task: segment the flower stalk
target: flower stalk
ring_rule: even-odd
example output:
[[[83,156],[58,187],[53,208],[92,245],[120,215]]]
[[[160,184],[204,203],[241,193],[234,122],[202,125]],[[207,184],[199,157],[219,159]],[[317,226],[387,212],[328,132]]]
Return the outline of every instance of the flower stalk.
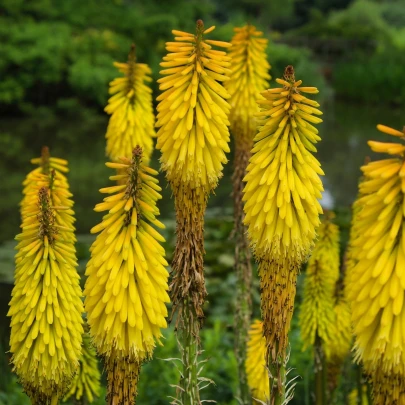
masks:
[[[301,80],[296,81],[293,66],[285,68],[284,79],[275,79],[283,87],[270,89],[261,93],[265,99],[257,101],[262,110],[255,115],[259,118],[259,132],[254,139],[255,143],[245,179],[246,185],[244,189],[245,217],[250,242],[259,265],[259,273],[261,285],[261,305],[263,320],[263,327],[267,350],[267,365],[271,373],[272,382],[270,404],[284,404],[288,399],[286,393],[286,365],[288,337],[294,304],[297,276],[301,265],[307,258],[312,248],[322,209],[318,201],[321,197],[322,185],[319,175],[323,174],[320,164],[310,152],[317,151],[313,144],[319,141],[318,130],[312,125],[323,121],[315,116],[323,114],[317,109],[318,103],[302,95],[302,93],[316,94],[318,90],[313,87],[303,87]]]
[[[118,162],[107,162],[107,167],[119,170],[121,174],[110,176],[110,180],[119,181],[119,185],[101,189],[100,193],[111,194],[95,207],[96,212],[108,211],[101,223],[92,228],[91,233],[100,233],[91,247],[91,258],[86,267],[85,304],[91,334],[98,353],[105,358],[108,385],[107,399],[108,405],[133,405],[135,401],[141,364],[146,359],[150,358],[156,343],[160,344],[161,329],[166,327],[167,309],[165,303],[169,302],[165,254],[164,250],[160,243],[166,241],[154,227],[165,228],[156,217],[160,214],[156,204],[161,197],[155,171],[142,163],[142,148],[136,147],[133,152],[132,159],[121,157]]]
[[[171,186],[175,198],[177,239],[172,265],[171,297],[173,304],[171,319],[176,318],[176,329],[180,341],[179,346],[182,353],[183,369],[177,402],[188,405],[200,404],[199,385],[200,381],[197,356],[200,352],[200,343],[199,332],[203,318],[203,305],[206,294],[203,266],[204,248],[203,238],[204,214],[209,194],[217,185],[222,173],[222,167],[227,161],[225,153],[229,151],[228,115],[230,107],[226,100],[230,96],[220,83],[228,79],[228,70],[230,59],[225,52],[214,49],[216,47],[229,47],[230,44],[220,41],[205,39],[205,35],[213,31],[215,27],[205,29],[202,21],[198,19],[195,34],[174,30],[175,42],[165,43],[168,53],[160,64],[164,69],[160,72],[164,77],[158,80],[162,94],[156,99],[159,101],[156,127],[159,127],[157,147],[162,153],[161,159],[162,167]]]
[[[246,227],[243,223],[244,216],[243,207],[243,180],[251,153],[254,135],[256,134],[257,124],[253,115],[260,111],[256,101],[258,93],[268,88],[269,72],[270,66],[267,61],[266,49],[268,40],[262,38],[263,34],[251,25],[233,29],[235,33],[231,41],[232,45],[230,53],[232,60],[232,65],[230,69],[230,80],[225,82],[225,86],[230,95],[229,102],[231,106],[230,117],[230,128],[235,140],[233,182],[234,224],[233,232],[235,243],[235,270],[237,279],[236,286],[236,302],[234,323],[235,345],[235,354],[238,365],[239,382],[237,395],[240,403],[247,405],[251,403],[251,399],[245,370],[246,354],[248,334],[251,318],[251,283],[252,277],[251,254],[247,237]]]

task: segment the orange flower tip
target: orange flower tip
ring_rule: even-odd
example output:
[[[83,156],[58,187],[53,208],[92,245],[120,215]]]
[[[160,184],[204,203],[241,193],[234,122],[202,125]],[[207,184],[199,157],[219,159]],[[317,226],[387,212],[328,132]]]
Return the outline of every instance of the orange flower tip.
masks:
[[[380,124],[378,124],[377,127],[378,130],[389,135],[400,137],[404,137],[405,135],[405,126],[403,132],[399,131],[387,126]]]

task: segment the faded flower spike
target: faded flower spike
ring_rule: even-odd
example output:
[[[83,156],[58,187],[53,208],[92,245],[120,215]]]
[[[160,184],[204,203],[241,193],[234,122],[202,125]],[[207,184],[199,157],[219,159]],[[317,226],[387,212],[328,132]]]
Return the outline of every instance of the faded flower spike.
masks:
[[[369,145],[373,151],[387,153],[392,156],[387,159],[371,162],[361,167],[363,178],[359,185],[359,196],[354,205],[354,216],[351,235],[350,254],[352,262],[347,287],[348,298],[351,304],[355,340],[356,360],[362,361],[365,370],[371,377],[373,384],[373,394],[374,404],[405,404],[405,308],[404,304],[405,286],[405,229],[404,222],[405,164],[404,160],[405,146],[402,142],[387,143],[368,141]],[[405,133],[379,124],[378,130],[401,139],[405,139]]]
[[[24,389],[34,403],[47,403],[56,404],[64,395],[77,368],[80,355],[83,329],[81,292],[79,284],[79,276],[76,271],[77,263],[73,241],[64,239],[65,229],[57,223],[57,211],[51,206],[50,190],[42,186],[37,195],[37,203],[24,217],[22,225],[22,233],[16,236],[18,242],[16,260],[15,284],[8,314],[11,318],[11,329],[10,348],[14,370],[20,378]]]
[[[270,66],[267,60],[266,51],[268,40],[263,37],[263,33],[259,31],[252,25],[247,25],[240,28],[234,28],[235,33],[231,42],[232,46],[229,53],[233,64],[230,68],[230,80],[225,82],[225,86],[230,95],[229,102],[231,106],[231,111],[229,120],[231,124],[230,128],[237,141],[247,143],[250,147],[257,130],[257,122],[253,115],[259,112],[257,100],[261,92],[268,88],[271,77],[269,73]]]
[[[143,148],[143,160],[146,165],[149,162],[153,151],[153,138],[155,135],[154,125],[155,121],[152,102],[152,89],[145,83],[153,81],[150,76],[152,72],[148,65],[136,62],[135,49],[135,45],[132,45],[128,58],[128,63],[122,63],[114,62],[114,66],[126,77],[116,78],[110,84],[109,93],[112,95],[108,101],[105,111],[111,115],[106,135],[107,142],[106,153],[109,158],[115,161],[121,156],[131,156],[133,149],[138,145]]]
[[[164,69],[160,73],[166,77],[157,80],[163,93],[157,98],[159,102],[156,126],[160,128],[157,134],[158,139],[156,148],[162,151],[161,163],[172,186],[186,185],[192,188],[200,187],[207,192],[215,188],[222,173],[223,164],[227,162],[225,153],[229,151],[229,142],[228,117],[230,106],[225,100],[229,98],[229,94],[220,83],[229,79],[230,58],[224,51],[214,50],[215,47],[226,48],[232,46],[229,43],[206,39],[205,35],[214,30],[215,26],[205,30],[203,22],[198,20],[195,34],[172,30],[176,41],[165,43],[168,53],[160,64]]]
[[[92,345],[90,337],[86,332],[83,336],[83,340],[82,353],[79,359],[79,369],[73,380],[68,393],[65,397],[64,401],[68,400],[68,398],[73,397],[77,400],[79,400],[85,395],[89,404],[94,401],[94,397],[98,397],[100,394],[100,380],[101,376],[98,367],[98,363],[96,355],[96,351]]]
[[[266,365],[266,342],[263,333],[263,323],[256,319],[252,324],[249,333],[249,338],[247,346],[247,351],[246,362],[245,364],[248,383],[253,398],[264,402],[268,400],[270,396],[269,383],[269,372]]]
[[[261,282],[261,303],[264,333],[269,356],[268,367],[275,378],[272,393],[272,400],[284,402],[286,398],[285,367],[286,351],[296,289],[296,278],[301,265],[306,259],[312,248],[322,209],[318,201],[321,197],[322,185],[319,175],[323,173],[318,162],[310,152],[317,152],[313,144],[320,140],[317,129],[312,125],[323,121],[315,115],[323,114],[317,109],[318,103],[307,98],[302,93],[318,93],[315,87],[301,87],[302,81],[295,81],[293,66],[287,66],[283,79],[275,79],[282,87],[263,91],[264,100],[258,100],[262,112],[255,115],[260,118],[259,131],[254,140],[255,142],[245,178],[244,199],[245,223],[248,227],[248,235],[258,263]]]
[[[101,189],[101,193],[109,194],[102,203],[96,205],[95,212],[108,211],[100,224],[91,229],[91,233],[100,233],[91,247],[91,257],[86,270],[87,280],[85,286],[85,304],[91,336],[99,354],[106,357],[109,404],[132,404],[136,394],[136,387],[142,361],[151,356],[156,343],[160,343],[161,329],[167,326],[166,320],[167,312],[165,303],[169,302],[167,281],[169,276],[166,267],[165,252],[161,244],[165,240],[154,227],[165,228],[155,217],[160,214],[155,202],[162,197],[158,193],[162,190],[158,185],[157,172],[142,163],[142,149],[138,147],[134,149],[132,159],[120,158],[118,163],[106,163],[107,167],[120,170],[122,174],[111,176],[109,180],[120,180],[122,184]]]
[[[313,347],[318,336],[325,351],[328,347],[328,343],[336,339],[335,326],[336,325],[334,308],[336,283],[339,278],[339,227],[330,221],[335,215],[329,212],[325,217],[318,229],[318,238],[307,266],[304,287],[304,292],[300,315],[300,323],[301,335],[304,345],[304,349],[309,346]]]

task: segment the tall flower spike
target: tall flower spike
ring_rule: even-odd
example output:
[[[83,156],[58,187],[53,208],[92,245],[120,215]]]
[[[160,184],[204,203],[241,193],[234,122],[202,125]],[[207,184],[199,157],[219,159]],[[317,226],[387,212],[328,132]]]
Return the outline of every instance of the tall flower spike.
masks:
[[[23,198],[20,204],[21,208],[21,215],[24,216],[23,210],[28,205],[27,201],[30,197],[33,198],[36,204],[38,191],[40,187],[38,187],[38,179],[42,173],[42,175],[50,175],[54,170],[59,180],[67,184],[67,179],[63,174],[69,172],[68,163],[66,160],[54,157],[50,155],[49,147],[43,146],[41,153],[41,157],[31,159],[31,163],[39,166],[30,172],[29,172],[23,182]]]
[[[214,30],[215,26],[205,30],[203,22],[198,20],[195,34],[172,30],[176,41],[166,43],[167,54],[160,65],[165,68],[160,73],[166,77],[158,80],[160,90],[165,91],[157,98],[159,102],[156,126],[160,128],[157,134],[157,147],[162,153],[161,161],[167,177],[173,188],[183,185],[191,189],[198,188],[208,192],[215,188],[222,173],[223,164],[227,162],[225,153],[229,151],[229,142],[228,117],[230,106],[225,100],[229,95],[220,82],[228,80],[230,58],[225,52],[213,49],[213,47],[230,47],[229,43],[219,41],[204,39],[204,35]]]
[[[204,316],[202,308],[206,294],[203,270],[203,258],[204,250],[203,235],[204,215],[209,193],[215,188],[222,173],[223,164],[227,161],[225,153],[229,151],[228,115],[230,107],[226,100],[230,96],[219,82],[228,80],[227,69],[230,65],[230,59],[225,52],[213,49],[215,47],[230,47],[229,43],[204,39],[205,35],[214,30],[215,26],[204,30],[203,21],[197,20],[196,35],[174,30],[175,42],[166,43],[167,54],[160,65],[165,69],[160,72],[164,77],[158,80],[160,87],[164,92],[157,98],[159,102],[156,126],[160,128],[157,134],[157,147],[162,153],[161,159],[162,167],[172,188],[175,199],[177,234],[176,246],[172,266],[173,277],[171,285],[171,297],[173,304],[172,317],[177,313],[176,325],[182,335],[182,342],[179,346],[183,356],[183,375],[181,381],[181,400],[183,405],[199,404],[199,370],[197,357],[199,352],[199,335],[200,323]]]
[[[92,345],[90,337],[87,332],[83,336],[83,340],[82,353],[79,359],[79,369],[73,380],[68,393],[63,400],[65,401],[72,397],[79,401],[85,394],[88,403],[92,403],[94,401],[94,397],[98,397],[100,394],[100,381],[101,375],[98,367],[98,363],[96,355],[96,351]]]
[[[352,263],[348,280],[347,290],[352,312],[352,322],[354,327],[356,359],[362,361],[365,370],[371,377],[373,384],[373,394],[374,404],[405,404],[405,306],[403,305],[405,288],[405,226],[404,222],[405,164],[404,160],[405,148],[403,143],[388,143],[369,141],[369,145],[374,152],[382,152],[393,156],[389,158],[362,165],[363,179],[359,185],[359,195],[354,205],[353,229],[351,233],[350,252]],[[377,125],[379,130],[400,139],[405,140],[405,133],[382,125]]]
[[[268,370],[266,364],[266,342],[263,333],[263,323],[256,319],[252,324],[249,333],[249,338],[247,346],[247,353],[245,365],[249,388],[250,388],[252,397],[264,402],[268,400],[270,396]]]
[[[253,115],[259,112],[257,100],[261,92],[268,88],[271,77],[269,73],[270,65],[267,60],[266,51],[268,40],[262,37],[263,33],[259,31],[252,25],[247,25],[240,28],[234,28],[235,34],[232,39],[232,46],[229,55],[231,57],[232,63],[229,81],[225,82],[225,86],[231,97],[229,100],[231,106],[230,119],[230,127],[236,141],[245,142],[249,145],[253,144],[253,139],[256,134],[257,128],[257,122]]]
[[[108,211],[100,224],[91,229],[91,233],[100,233],[91,247],[91,257],[86,270],[87,280],[85,286],[85,304],[91,336],[99,354],[105,357],[108,383],[108,404],[132,405],[135,398],[141,363],[151,356],[156,343],[160,343],[161,329],[167,326],[166,320],[167,312],[165,303],[169,302],[167,281],[168,275],[164,249],[160,243],[166,241],[153,226],[164,229],[164,225],[155,217],[160,214],[155,202],[161,198],[158,181],[155,177],[158,173],[142,163],[142,149],[136,146],[131,160],[121,156],[119,163],[106,163],[107,167],[120,170],[122,174],[111,176],[109,180],[121,180],[121,185],[100,189],[101,193],[112,194],[94,208],[96,212]]]
[[[10,348],[14,370],[20,378],[25,391],[34,403],[55,403],[64,395],[77,368],[80,355],[83,329],[81,315],[83,311],[79,281],[79,276],[75,269],[77,265],[74,244],[71,240],[64,240],[64,228],[57,224],[57,214],[52,206],[48,188],[42,186],[37,195],[37,203],[23,219],[22,233],[15,237],[18,241],[16,259],[15,285],[13,289],[8,316],[11,316],[11,327]]]
[[[128,63],[122,63],[114,62],[114,66],[126,77],[116,78],[110,84],[109,94],[112,94],[105,109],[106,112],[111,115],[106,135],[107,142],[106,153],[109,158],[115,161],[121,156],[131,156],[133,149],[138,145],[143,148],[143,159],[145,164],[149,163],[153,150],[153,138],[155,134],[154,126],[155,120],[152,101],[152,90],[146,83],[152,81],[151,74],[151,70],[147,64],[137,63],[135,53],[135,45],[132,45],[128,58]]]
[[[329,343],[335,339],[335,313],[334,311],[336,283],[339,278],[339,227],[330,221],[335,215],[329,212],[325,217],[318,229],[318,238],[307,266],[304,287],[304,292],[300,315],[300,322],[301,336],[304,344],[304,348],[314,345],[318,336],[324,349],[326,351]]]
[[[251,398],[245,372],[246,348],[249,327],[251,320],[251,282],[252,274],[250,249],[245,226],[243,222],[244,217],[242,200],[243,194],[243,179],[246,174],[246,170],[257,127],[257,123],[253,115],[260,111],[256,101],[262,91],[268,88],[270,76],[268,72],[270,66],[267,61],[266,49],[268,40],[261,37],[264,33],[257,31],[253,25],[247,25],[241,28],[235,28],[230,55],[232,59],[232,65],[230,71],[230,80],[225,82],[225,86],[231,96],[229,102],[232,108],[230,114],[231,131],[235,140],[233,184],[234,215],[235,261],[235,270],[237,279],[236,300],[236,307],[234,324],[235,334],[235,353],[238,365],[239,383],[237,395],[243,404],[251,404]]]
[[[275,378],[272,390],[272,400],[285,398],[284,370],[288,340],[288,335],[294,304],[297,274],[302,263],[310,253],[322,210],[318,200],[323,189],[319,174],[323,174],[319,163],[311,153],[317,151],[313,144],[320,140],[317,129],[310,124],[323,121],[314,115],[323,114],[317,108],[318,104],[300,93],[316,94],[318,90],[313,87],[301,87],[302,80],[295,81],[293,66],[288,66],[285,70],[284,79],[275,79],[282,87],[261,92],[265,99],[257,101],[263,110],[256,115],[261,117],[259,131],[254,140],[255,142],[245,178],[244,199],[245,223],[248,227],[248,235],[258,263],[261,282],[261,304],[265,337],[269,355],[268,366]]]

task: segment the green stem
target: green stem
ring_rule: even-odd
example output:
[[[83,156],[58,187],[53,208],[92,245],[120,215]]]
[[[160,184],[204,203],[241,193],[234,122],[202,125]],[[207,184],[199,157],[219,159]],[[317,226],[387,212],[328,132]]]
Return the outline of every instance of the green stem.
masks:
[[[249,245],[247,238],[246,228],[243,223],[244,216],[242,199],[243,195],[243,180],[250,155],[250,149],[249,145],[239,145],[238,141],[235,150],[233,182],[234,216],[235,258],[235,268],[237,280],[236,285],[236,302],[234,323],[235,349],[235,356],[237,361],[239,382],[237,396],[240,404],[245,405],[250,405],[252,401],[245,368],[248,335],[251,319],[252,306],[251,297],[251,282],[252,278],[251,259],[251,255]]]
[[[184,303],[184,314],[182,334],[182,344],[184,345],[182,349],[183,371],[183,375],[180,382],[182,405],[193,405],[200,404],[198,381],[198,365],[199,343],[199,330],[200,326],[197,317],[192,312],[192,306],[187,297]]]
[[[268,368],[270,371],[269,379],[270,393],[270,405],[281,405],[285,404],[286,394],[285,390],[286,384],[286,356],[284,352],[283,355],[278,355],[274,361],[270,353],[268,356]],[[275,351],[278,352],[278,345],[277,343]]]
[[[53,395],[51,399],[51,405],[58,405],[58,397],[57,395]]]
[[[315,405],[322,405],[325,403],[326,397],[325,393],[326,389],[326,383],[325,385],[326,380],[325,375],[325,363],[324,356],[321,339],[316,335],[314,354],[315,353],[314,365],[315,371]]]
[[[361,368],[359,365],[357,368],[356,378],[357,376],[357,393],[358,391],[357,399],[357,403],[358,405],[362,405],[362,373]]]

